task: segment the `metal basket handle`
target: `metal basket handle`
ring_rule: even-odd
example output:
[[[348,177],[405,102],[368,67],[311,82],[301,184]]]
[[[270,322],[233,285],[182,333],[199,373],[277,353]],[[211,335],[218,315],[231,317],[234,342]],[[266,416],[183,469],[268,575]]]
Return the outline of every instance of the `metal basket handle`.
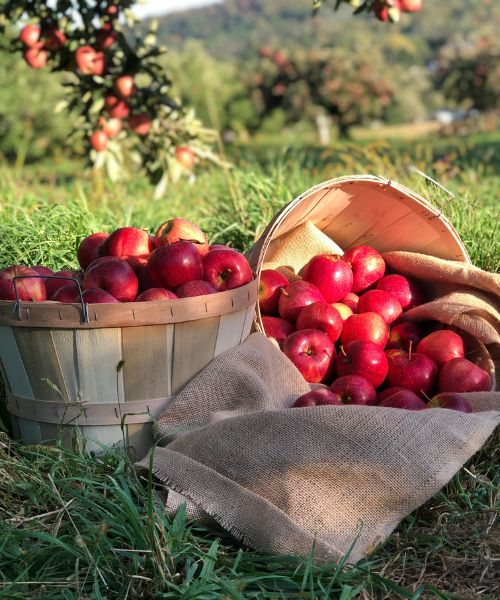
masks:
[[[68,277],[53,275],[26,275],[22,276],[16,276],[12,279],[16,298],[13,311],[18,320],[22,320],[20,308],[20,302],[16,280],[30,278],[37,279],[41,278],[46,279],[58,279],[68,281],[72,281],[77,284],[80,301],[83,321],[89,324],[88,309],[88,304],[84,302],[80,281],[75,277]]]

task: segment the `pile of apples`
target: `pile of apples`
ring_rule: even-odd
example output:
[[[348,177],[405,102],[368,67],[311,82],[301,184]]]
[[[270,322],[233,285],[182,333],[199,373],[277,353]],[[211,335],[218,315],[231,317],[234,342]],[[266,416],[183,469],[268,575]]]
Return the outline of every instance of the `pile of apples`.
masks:
[[[396,273],[385,274],[386,266],[382,256],[371,246],[357,246],[347,250],[343,256],[326,254],[314,256],[299,272],[301,279],[291,282],[278,270],[266,269],[260,273],[259,304],[264,331],[268,337],[273,338],[310,384],[322,384],[299,398],[294,406],[360,404],[416,410],[439,407],[471,412],[471,407],[459,393],[490,390],[492,384],[489,373],[464,357],[464,342],[458,334],[435,323],[418,324],[405,319],[405,311],[425,302],[425,292],[415,280]]]
[[[48,300],[65,303],[76,303],[81,301],[76,279],[80,284],[84,303],[106,303],[154,301],[205,295],[237,288],[251,281],[253,274],[246,258],[234,249],[221,245],[209,245],[206,234],[196,225],[181,218],[174,218],[162,224],[154,237],[143,230],[131,227],[122,227],[110,234],[102,232],[92,234],[81,241],[76,254],[82,271],[62,270],[54,273],[51,269],[39,265],[31,266],[13,265],[0,271],[0,300],[15,300],[17,286],[18,298],[23,301],[41,302]],[[28,277],[18,280],[14,284],[14,277]]]

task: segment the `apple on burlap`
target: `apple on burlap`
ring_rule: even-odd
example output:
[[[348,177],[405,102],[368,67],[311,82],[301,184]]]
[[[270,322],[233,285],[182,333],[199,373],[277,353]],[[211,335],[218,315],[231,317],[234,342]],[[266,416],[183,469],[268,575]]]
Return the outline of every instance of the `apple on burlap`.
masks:
[[[406,312],[406,319],[416,322],[434,320],[456,328],[465,339],[467,356],[493,375],[493,391],[461,394],[472,407],[472,414],[441,408],[419,410],[357,405],[326,405],[290,409],[296,399],[311,388],[288,358],[260,333],[255,333],[235,349],[218,356],[182,390],[156,422],[157,448],[137,466],[147,471],[152,464],[152,471],[168,492],[167,509],[172,513],[186,501],[189,515],[211,517],[241,541],[261,552],[305,556],[313,552],[315,562],[337,562],[350,551],[347,562],[356,563],[387,537],[404,517],[433,496],[485,442],[500,420],[500,395],[494,374],[500,359],[500,277],[469,265],[406,252],[388,252],[383,257],[391,269],[424,283],[431,300]]]

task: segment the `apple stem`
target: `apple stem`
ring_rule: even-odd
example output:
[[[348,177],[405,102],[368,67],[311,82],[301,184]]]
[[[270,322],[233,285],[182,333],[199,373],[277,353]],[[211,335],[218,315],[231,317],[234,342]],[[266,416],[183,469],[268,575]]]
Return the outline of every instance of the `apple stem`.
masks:
[[[411,361],[412,355],[412,348],[413,342],[411,339],[409,342],[409,361]]]
[[[340,348],[341,353],[344,355],[345,358],[347,355],[343,347],[343,345],[341,345]]]
[[[428,403],[431,399],[429,397],[423,390],[420,390],[420,393],[424,396]]]
[[[279,288],[281,289],[281,293],[287,297],[291,296],[290,295],[286,290],[284,287],[283,288]]]

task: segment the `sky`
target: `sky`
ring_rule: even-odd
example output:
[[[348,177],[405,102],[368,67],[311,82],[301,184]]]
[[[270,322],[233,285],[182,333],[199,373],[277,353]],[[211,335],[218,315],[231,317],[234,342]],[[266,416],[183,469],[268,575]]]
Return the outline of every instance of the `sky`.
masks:
[[[166,14],[166,13],[189,9],[215,3],[222,0],[148,0],[142,4],[136,4],[134,8],[134,12],[141,17]]]

